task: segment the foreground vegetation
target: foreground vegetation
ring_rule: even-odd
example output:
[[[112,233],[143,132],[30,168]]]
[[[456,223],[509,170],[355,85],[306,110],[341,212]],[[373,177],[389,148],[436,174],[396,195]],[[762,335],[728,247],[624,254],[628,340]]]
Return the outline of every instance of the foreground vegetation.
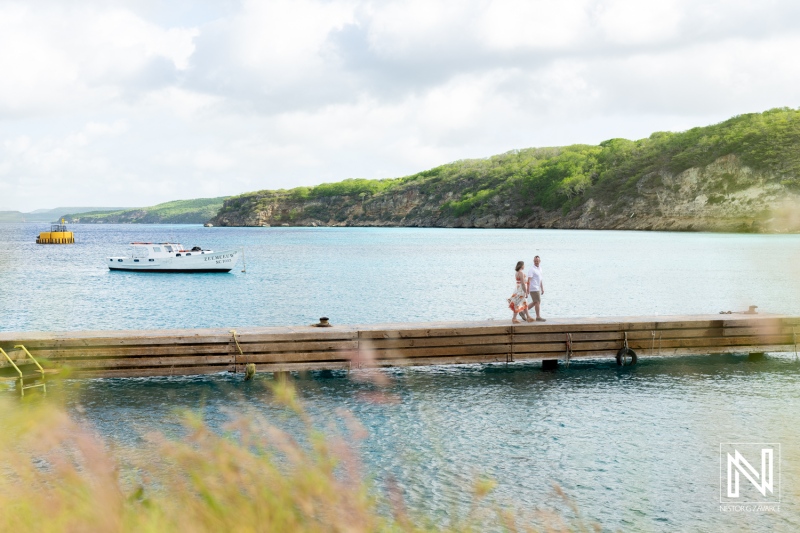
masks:
[[[227,199],[215,221],[232,225],[253,225],[259,212],[266,223],[301,223],[305,220],[395,222],[405,219],[411,225],[443,225],[460,217],[509,216],[518,221],[526,221],[536,211],[565,216],[578,211],[590,200],[609,206],[609,211],[622,210],[643,198],[640,188],[644,182],[656,193],[675,193],[674,184],[665,182],[662,176],[676,176],[689,169],[702,169],[727,156],[739,167],[747,167],[749,173],[719,172],[692,192],[703,195],[705,205],[712,206],[731,201],[736,192],[758,184],[776,185],[791,193],[800,192],[800,110],[781,108],[761,113],[741,115],[715,125],[695,128],[680,133],[658,132],[641,140],[611,139],[596,145],[575,145],[563,147],[522,149],[487,158],[454,162],[406,177],[384,180],[353,179],[311,187],[249,193]],[[420,200],[405,210],[398,210],[396,206],[412,196]],[[651,209],[657,206],[649,199]]]
[[[222,206],[226,196],[217,198],[205,198],[189,200],[180,200],[167,202],[150,207],[110,211],[98,211],[83,213],[67,214],[63,217],[70,221],[82,223],[155,223],[178,224],[200,224],[204,223],[214,216]]]
[[[486,498],[495,484],[488,480],[475,480],[472,506],[462,515],[444,523],[405,507],[399,488],[383,493],[366,481],[353,443],[366,435],[356,421],[342,414],[350,432],[331,438],[315,428],[298,401],[294,387],[282,381],[272,386],[272,406],[293,414],[306,431],[300,440],[239,405],[237,411],[246,413],[226,424],[223,435],[213,432],[196,413],[184,414],[185,436],[179,440],[152,433],[144,449],[126,450],[112,446],[93,434],[88,424],[69,415],[55,400],[32,395],[21,405],[5,397],[0,400],[3,430],[0,434],[0,531],[62,532],[77,531],[108,532],[198,532],[205,531],[326,532],[519,531],[534,531],[533,519],[550,531],[587,530],[572,506],[573,520],[566,522],[557,515],[526,516],[514,510],[489,504]]]

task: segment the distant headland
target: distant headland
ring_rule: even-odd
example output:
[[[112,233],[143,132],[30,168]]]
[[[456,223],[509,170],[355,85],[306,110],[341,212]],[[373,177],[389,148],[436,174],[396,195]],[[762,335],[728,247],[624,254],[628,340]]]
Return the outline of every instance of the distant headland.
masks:
[[[174,224],[203,224],[216,215],[221,208],[226,197],[171,201],[149,207],[120,209],[107,209],[96,211],[80,213],[70,213],[63,215],[66,220],[75,223],[109,223]]]

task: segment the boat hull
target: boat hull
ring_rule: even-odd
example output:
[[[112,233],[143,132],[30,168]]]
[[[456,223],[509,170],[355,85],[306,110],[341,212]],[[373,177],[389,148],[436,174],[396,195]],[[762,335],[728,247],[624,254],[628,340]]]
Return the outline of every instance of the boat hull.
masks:
[[[143,257],[138,258],[128,257],[116,257],[108,258],[107,267],[112,271],[168,273],[227,273],[233,269],[238,259],[239,250],[217,252],[187,252],[169,257],[157,257],[153,258]]]
[[[113,271],[136,272],[172,273],[229,273],[232,267],[225,269],[161,269],[129,268],[113,268],[109,267],[109,269]]]

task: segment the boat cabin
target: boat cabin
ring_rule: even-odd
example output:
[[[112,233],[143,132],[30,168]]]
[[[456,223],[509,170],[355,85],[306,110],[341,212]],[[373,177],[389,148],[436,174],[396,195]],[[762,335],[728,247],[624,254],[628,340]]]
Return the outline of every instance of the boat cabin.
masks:
[[[198,255],[203,255],[212,251],[210,250],[204,250],[200,247],[196,246],[187,250],[179,243],[162,243],[140,242],[133,242],[132,245],[131,257],[140,259],[145,258],[176,257]]]

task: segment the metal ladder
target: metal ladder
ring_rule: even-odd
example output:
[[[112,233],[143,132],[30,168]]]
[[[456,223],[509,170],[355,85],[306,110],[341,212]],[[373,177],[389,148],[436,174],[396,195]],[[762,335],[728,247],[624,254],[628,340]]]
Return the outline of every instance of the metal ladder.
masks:
[[[24,397],[24,390],[41,387],[44,394],[46,394],[46,384],[45,379],[46,371],[26,348],[22,345],[15,345],[14,349],[22,349],[30,360],[36,365],[37,369],[34,373],[26,374],[22,371],[12,358],[0,347],[0,352],[4,356],[17,372],[18,376],[10,379],[15,380],[18,384],[20,392],[20,397]],[[25,384],[25,380],[41,380],[37,383]]]

